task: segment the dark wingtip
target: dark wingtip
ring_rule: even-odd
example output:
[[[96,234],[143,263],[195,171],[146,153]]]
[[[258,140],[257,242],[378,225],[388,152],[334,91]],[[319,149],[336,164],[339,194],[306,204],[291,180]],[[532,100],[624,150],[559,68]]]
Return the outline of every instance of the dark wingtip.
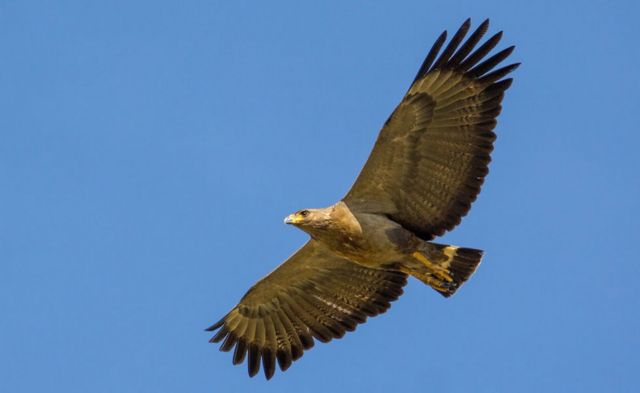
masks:
[[[468,18],[459,28],[453,36],[448,44],[430,69],[431,70],[439,68],[445,65],[449,61],[451,57],[455,52],[470,28],[470,18]]]
[[[276,362],[276,355],[275,351],[270,348],[262,348],[262,357],[264,374],[266,379],[269,380],[272,378],[275,372]]]
[[[499,86],[499,88],[503,89],[501,90],[506,90],[512,85],[513,79],[514,78],[508,78],[496,83],[494,86],[500,85]]]
[[[291,365],[292,364],[292,360],[291,356],[287,351],[283,350],[277,350],[276,355],[277,360],[280,368],[283,372],[287,370]]]
[[[209,327],[204,330],[210,332],[216,330],[221,327],[224,323],[224,318],[223,318],[217,322]]]
[[[237,343],[236,347],[234,351],[232,362],[233,365],[237,365],[243,362],[245,358],[247,350],[246,347],[246,343],[243,339],[239,339]]]
[[[469,74],[476,77],[479,77],[490,71],[508,57],[512,53],[516,46],[511,46],[504,49],[487,59],[470,70],[469,69]]]
[[[508,53],[509,56],[515,49],[515,45],[510,45],[512,46],[507,47],[504,51]]]
[[[436,40],[429,51],[416,75],[412,83],[412,85],[418,80],[428,73],[428,72],[436,58],[442,46],[446,40],[447,35],[447,31],[445,29]]]
[[[449,61],[448,64],[449,67],[455,67],[459,66],[462,61],[469,55],[476,45],[488,30],[489,23],[487,18],[483,23],[478,26],[462,46],[456,52]]]
[[[488,31],[490,23],[490,19],[488,18],[487,18],[476,28],[476,32],[480,35],[482,36],[483,35]]]
[[[502,30],[491,37],[483,44],[467,57],[465,59],[460,65],[460,69],[467,71],[475,66],[498,44],[502,37],[503,33]],[[495,58],[495,54],[493,57]]]
[[[248,373],[250,377],[254,377],[258,373],[260,369],[260,358],[261,360],[260,352],[260,348],[254,343],[249,344],[248,357]]]
[[[237,341],[237,337],[232,333],[230,331],[222,344],[219,349],[220,351],[225,352],[229,352],[235,345]]]
[[[211,343],[217,343],[223,340],[229,333],[228,329],[227,329],[224,327],[218,331],[209,341]]]

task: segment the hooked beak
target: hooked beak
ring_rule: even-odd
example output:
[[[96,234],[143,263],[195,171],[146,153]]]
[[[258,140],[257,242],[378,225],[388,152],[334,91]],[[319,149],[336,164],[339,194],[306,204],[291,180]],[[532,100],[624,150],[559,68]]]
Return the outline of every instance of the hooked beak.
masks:
[[[296,215],[294,214],[292,214],[286,217],[285,216],[284,223],[287,224],[296,224],[297,220],[298,222]]]

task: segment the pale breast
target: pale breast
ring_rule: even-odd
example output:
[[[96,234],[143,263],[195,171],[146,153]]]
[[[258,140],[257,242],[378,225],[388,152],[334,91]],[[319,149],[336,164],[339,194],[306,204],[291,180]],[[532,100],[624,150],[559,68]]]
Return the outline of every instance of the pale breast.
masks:
[[[364,213],[355,213],[352,218],[357,221],[360,230],[358,234],[342,233],[339,241],[334,243],[331,248],[340,255],[353,261],[370,267],[381,266],[400,261],[417,246],[417,240],[413,234],[386,217],[381,215]]]

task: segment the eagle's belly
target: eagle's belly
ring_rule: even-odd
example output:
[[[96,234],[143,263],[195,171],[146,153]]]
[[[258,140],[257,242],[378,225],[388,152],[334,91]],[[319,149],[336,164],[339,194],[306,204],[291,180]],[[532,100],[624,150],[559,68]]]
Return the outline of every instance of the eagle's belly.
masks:
[[[358,233],[351,233],[345,232],[334,234],[329,242],[324,243],[337,254],[356,263],[369,267],[379,267],[386,266],[403,260],[415,250],[419,243],[419,239],[398,224],[384,216],[373,214],[357,214],[355,216],[361,229]]]

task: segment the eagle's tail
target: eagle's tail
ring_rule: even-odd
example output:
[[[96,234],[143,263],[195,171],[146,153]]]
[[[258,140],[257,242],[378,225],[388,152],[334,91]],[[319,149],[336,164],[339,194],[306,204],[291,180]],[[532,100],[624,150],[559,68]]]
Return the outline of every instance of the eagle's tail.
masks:
[[[446,297],[453,295],[457,290],[474,272],[480,263],[483,255],[482,250],[425,242],[421,248],[411,255],[417,263],[408,264],[405,268],[408,268],[406,272],[419,279]]]

